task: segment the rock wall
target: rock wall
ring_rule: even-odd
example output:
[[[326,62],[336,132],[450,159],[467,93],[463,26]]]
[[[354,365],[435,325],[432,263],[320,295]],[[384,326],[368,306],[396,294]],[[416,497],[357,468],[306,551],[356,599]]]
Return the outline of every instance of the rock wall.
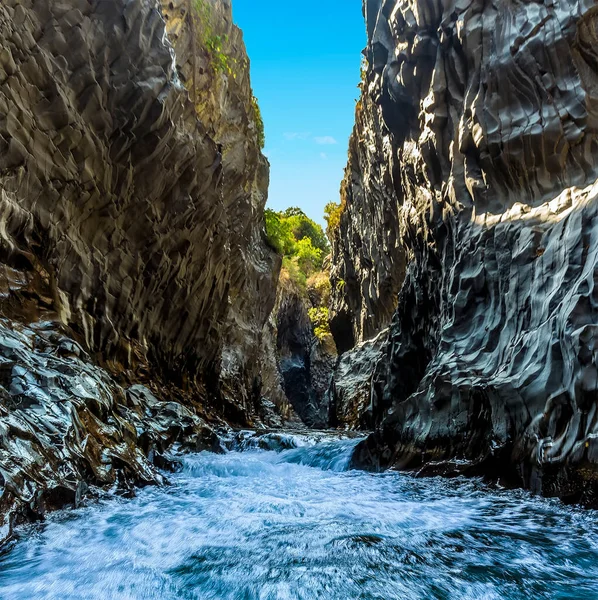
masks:
[[[317,338],[308,312],[312,305],[305,292],[297,287],[294,282],[283,274],[280,281],[277,300],[273,314],[276,323],[277,357],[282,384],[290,407],[303,424],[311,428],[322,429],[328,428],[330,420],[330,405],[329,390],[337,358],[335,349],[328,346]]]
[[[390,149],[390,134],[385,128],[373,98],[363,92],[356,111],[356,125],[349,144],[349,159],[341,189],[341,205],[345,208],[339,226],[332,239],[333,260],[331,274],[332,294],[330,324],[339,352],[346,352],[358,344],[373,337],[390,324],[396,305],[396,299],[405,275],[405,251],[399,240],[399,229],[396,194],[392,185],[394,158]]]
[[[378,374],[379,369],[384,367],[385,353],[388,335],[388,330],[384,329],[374,338],[361,343],[351,350],[342,354],[334,368],[334,373],[330,393],[330,425],[333,427],[354,430],[373,430],[379,423],[379,412],[374,403],[373,384]]]
[[[0,354],[2,510],[21,517],[44,514],[43,497],[72,497],[85,481],[101,485],[122,480],[144,482],[158,478],[150,466],[153,446],[182,440],[183,421],[191,419],[187,433],[201,430],[206,419],[243,423],[258,422],[268,405],[262,399],[262,371],[276,369],[262,349],[268,345],[267,320],[275,301],[279,260],[263,241],[263,214],[268,182],[268,165],[260,150],[260,133],[241,33],[232,23],[230,2],[221,0],[198,3],[211,15],[209,32],[188,11],[197,3],[144,0],[5,1],[0,5],[0,313],[4,338]],[[156,403],[168,402],[174,433],[144,436],[135,416],[168,420]],[[208,34],[225,40],[217,55],[208,43]],[[140,383],[153,389],[154,396],[128,391]],[[29,447],[21,458],[16,449]],[[48,468],[39,468],[47,457]]]
[[[269,356],[267,346],[271,341],[269,332],[264,328],[275,302],[280,259],[263,241],[263,214],[269,187],[269,163],[260,151],[260,119],[250,83],[249,62],[241,30],[234,25],[230,0],[162,0],[162,6],[168,33],[176,51],[178,76],[188,89],[197,112],[211,139],[215,141],[222,156],[221,198],[227,226],[228,308],[224,326],[221,331],[220,390],[230,405],[242,407],[250,412],[259,404],[262,381],[276,366]],[[283,402],[280,389],[272,389],[268,395],[277,402]],[[207,49],[216,46],[216,51]]]
[[[427,468],[427,472],[466,470],[494,475],[542,493],[595,504],[598,472],[597,371],[596,360],[598,312],[595,288],[598,191],[598,11],[594,0],[527,2],[515,0],[367,0],[364,4],[369,40],[366,53],[368,65],[352,148],[373,139],[370,154],[381,162],[384,202],[369,180],[372,175],[351,151],[350,186],[364,193],[349,195],[334,256],[335,268],[342,273],[347,264],[360,264],[362,248],[352,248],[351,227],[371,214],[391,213],[373,235],[398,241],[408,264],[390,328],[386,357],[373,376],[372,407],[380,427],[356,452],[354,464],[375,467]],[[387,247],[381,272],[394,271],[398,280],[404,273],[403,261]],[[364,292],[347,285],[348,300],[337,294],[336,305],[363,306]],[[352,316],[345,324],[356,338],[371,331]],[[362,266],[357,280],[372,278]],[[385,292],[373,289],[373,305]]]

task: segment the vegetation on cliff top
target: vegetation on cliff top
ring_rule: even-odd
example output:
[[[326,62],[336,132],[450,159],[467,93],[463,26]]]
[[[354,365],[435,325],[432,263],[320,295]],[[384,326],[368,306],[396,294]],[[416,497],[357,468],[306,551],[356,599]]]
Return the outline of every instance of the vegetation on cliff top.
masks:
[[[254,121],[255,125],[257,129],[258,142],[261,149],[263,150],[265,146],[265,131],[263,119],[257,98],[254,96],[252,96],[252,106]]]
[[[324,217],[327,223],[327,235],[332,243],[334,237],[340,226],[340,219],[346,207],[346,203],[344,200],[340,203],[330,202],[325,206],[325,213]]]
[[[225,74],[235,80],[240,72],[247,71],[249,63],[247,57],[239,60],[234,54],[230,54],[228,34],[218,30],[217,23],[217,17],[214,13],[214,7],[209,0],[187,0],[187,18],[191,29],[193,46],[192,57],[192,76],[189,81],[187,87],[199,113],[201,113],[198,102],[198,69],[197,58],[198,52],[204,53],[208,60],[210,69],[213,74]],[[249,119],[253,122],[256,132],[259,147],[263,150],[265,146],[265,132],[263,119],[257,98],[253,94],[250,100]]]
[[[309,218],[299,208],[290,208],[285,211],[279,212],[267,209],[265,214],[266,238],[269,245],[283,256],[283,266],[290,272],[291,277],[304,289],[308,278],[322,269],[325,256],[329,253],[329,245],[322,227]]]
[[[214,23],[213,6],[206,0],[193,0],[194,15],[192,15],[194,25],[198,31],[199,42],[209,55],[212,69],[217,73],[225,73],[231,75],[233,71],[233,63],[234,59],[227,54],[224,47],[228,40],[228,36],[217,32]]]
[[[266,238],[269,245],[283,257],[283,265],[281,273],[281,282],[292,285],[295,292],[303,297],[309,307],[308,312],[314,331],[314,335],[320,343],[334,346],[328,322],[328,308],[331,292],[329,273],[324,268],[324,261],[331,250],[323,227],[307,217],[299,208],[292,207],[280,213],[267,208],[265,216]]]

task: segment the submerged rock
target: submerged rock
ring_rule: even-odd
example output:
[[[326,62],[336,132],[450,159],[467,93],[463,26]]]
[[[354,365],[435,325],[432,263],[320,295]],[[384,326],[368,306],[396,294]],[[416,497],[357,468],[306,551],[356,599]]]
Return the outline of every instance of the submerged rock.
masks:
[[[368,35],[367,62],[345,184],[345,207],[332,257],[338,285],[333,285],[336,336],[343,350],[379,331],[389,320],[388,304],[401,284],[384,357],[372,378],[370,392],[379,430],[358,448],[354,461],[359,466],[416,468],[445,461],[509,480],[542,493],[596,504],[598,465],[598,385],[595,280],[598,258],[595,245],[598,203],[598,16],[594,0],[558,1],[548,3],[404,0],[365,0]],[[377,240],[378,258],[367,240]],[[342,391],[344,374],[334,386]]]

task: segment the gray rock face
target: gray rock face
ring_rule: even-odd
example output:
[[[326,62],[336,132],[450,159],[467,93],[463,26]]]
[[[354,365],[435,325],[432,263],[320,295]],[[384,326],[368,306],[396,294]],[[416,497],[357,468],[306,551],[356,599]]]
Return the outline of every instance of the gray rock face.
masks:
[[[272,342],[271,333],[266,324],[275,302],[280,260],[263,242],[263,214],[269,187],[269,163],[260,151],[258,128],[249,74],[249,62],[241,31],[233,22],[230,0],[201,0],[203,18],[189,19],[189,0],[162,1],[162,10],[166,21],[168,34],[176,53],[178,75],[189,90],[201,123],[221,151],[222,175],[219,183],[223,224],[226,237],[227,302],[224,326],[219,331],[222,347],[219,359],[219,390],[229,403],[252,413],[260,396],[260,389],[276,366],[268,347]],[[220,53],[211,52],[203,46],[210,41],[205,35],[220,36],[222,48]],[[283,396],[279,387],[267,390],[269,395],[282,409]],[[210,31],[205,34],[206,20]]]
[[[341,353],[374,336],[389,325],[396,307],[396,299],[405,275],[405,251],[399,240],[399,229],[396,194],[392,185],[393,166],[386,161],[394,159],[391,153],[383,149],[390,144],[389,134],[384,128],[381,113],[377,110],[373,98],[364,93],[356,109],[356,126],[349,145],[349,161],[341,187],[341,203],[346,207],[332,244],[333,260],[331,273],[332,299],[330,314],[332,331],[338,348]]]
[[[598,14],[594,0],[523,2],[368,0],[365,4],[369,39],[363,109],[376,114],[358,120],[353,143],[372,134],[359,129],[365,123],[382,123],[373,133],[388,198],[396,198],[393,217],[408,265],[390,330],[386,359],[373,378],[372,398],[382,425],[357,451],[354,463],[373,467],[396,466],[410,468],[442,464],[432,471],[467,465],[478,472],[501,476],[545,494],[595,503],[598,453],[596,334],[598,319],[594,289],[598,255],[594,252],[598,198]],[[365,214],[380,211],[378,195],[366,192],[358,204],[348,202],[334,259],[339,270],[349,254],[355,264],[359,258],[345,232]],[[352,160],[349,167],[362,189],[370,174]],[[397,275],[403,273],[403,262],[386,253]]]
[[[220,67],[186,10],[194,3],[145,0],[61,1],[6,0],[0,4],[0,387],[0,516],[39,517],[47,507],[76,502],[87,483],[121,490],[135,483],[154,483],[162,480],[151,463],[167,464],[160,456],[175,440],[200,449],[206,420],[256,424],[276,407],[262,400],[262,371],[277,369],[268,352],[268,318],[275,301],[279,260],[263,242],[263,214],[268,182],[268,165],[260,150],[258,123],[249,81],[248,61],[240,32],[233,24],[228,0],[206,1],[214,34],[227,36]]]
[[[330,406],[329,389],[337,357],[335,353],[320,343],[314,334],[314,330],[308,312],[310,306],[305,294],[296,288],[292,282],[281,280],[276,304],[273,314],[276,321],[277,343],[277,357],[285,394],[292,409],[305,425],[312,428],[323,429],[329,427],[330,415]]]
[[[7,263],[10,267],[47,278],[52,307],[81,337],[86,347],[128,367],[139,353],[169,377],[210,378],[216,387],[234,378],[242,389],[251,389],[258,374],[248,347],[255,348],[275,299],[276,259],[261,240],[268,175],[267,163],[260,153],[252,113],[246,61],[237,67],[243,78],[219,73],[222,103],[197,95],[196,102],[219,124],[201,122],[175,68],[188,62],[188,54],[175,54],[158,4],[136,0],[120,0],[116,2],[4,2],[0,10],[0,35],[4,43],[0,76],[0,139],[3,149],[0,158],[2,233]],[[244,56],[240,33],[230,43]],[[231,357],[233,346],[242,356]]]
[[[379,368],[384,365],[388,334],[388,330],[383,330],[375,338],[359,344],[353,349],[343,354],[340,358],[334,372],[331,394],[330,425],[335,427],[358,430],[373,430],[377,424],[376,420],[380,415],[374,403],[375,397],[372,393],[373,389],[372,385],[377,375]]]

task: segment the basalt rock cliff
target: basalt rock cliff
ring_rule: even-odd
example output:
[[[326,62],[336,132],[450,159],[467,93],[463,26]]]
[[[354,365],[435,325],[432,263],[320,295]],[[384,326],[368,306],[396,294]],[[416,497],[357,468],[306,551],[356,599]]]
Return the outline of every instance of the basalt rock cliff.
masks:
[[[162,453],[175,442],[195,448],[212,447],[216,440],[207,422],[258,423],[272,415],[273,405],[262,400],[264,377],[274,390],[277,380],[267,319],[274,305],[280,260],[263,242],[263,212],[268,186],[268,165],[260,150],[259,114],[251,91],[247,58],[240,31],[233,24],[228,0],[158,2],[154,0],[85,0],[61,1],[5,0],[0,5],[0,516],[6,536],[14,519],[40,517],[46,509],[79,502],[88,484],[127,491],[132,484],[161,482],[156,466],[168,466]],[[285,394],[279,389],[270,396],[281,403]]]
[[[280,279],[276,303],[273,314],[276,324],[276,356],[285,396],[289,404],[304,425],[316,429],[327,429],[331,423],[331,411],[329,390],[337,359],[337,353],[332,339],[319,339],[314,330],[314,326],[309,315],[309,310],[317,306],[322,306],[323,300],[314,290],[311,296],[283,273]]]
[[[345,207],[333,252],[333,326],[339,347],[344,350],[391,324],[385,349],[371,361],[370,410],[377,431],[357,449],[353,462],[360,466],[422,469],[426,472],[475,472],[493,475],[545,494],[591,503],[598,499],[598,244],[598,8],[593,0],[367,0],[364,4],[368,36],[367,61],[343,191]],[[336,387],[342,386],[343,373],[337,373]]]

